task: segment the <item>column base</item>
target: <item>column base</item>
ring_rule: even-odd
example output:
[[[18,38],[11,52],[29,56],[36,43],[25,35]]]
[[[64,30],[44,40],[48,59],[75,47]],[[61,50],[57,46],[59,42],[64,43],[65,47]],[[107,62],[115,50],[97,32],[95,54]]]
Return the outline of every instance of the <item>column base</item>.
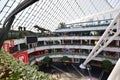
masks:
[[[82,64],[79,66],[81,69],[86,69],[86,66]]]

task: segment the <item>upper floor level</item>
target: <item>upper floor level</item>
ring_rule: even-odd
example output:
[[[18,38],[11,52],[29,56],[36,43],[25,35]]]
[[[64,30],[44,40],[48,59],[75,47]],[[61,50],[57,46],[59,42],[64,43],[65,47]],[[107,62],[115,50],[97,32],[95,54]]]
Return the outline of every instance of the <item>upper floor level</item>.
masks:
[[[85,31],[90,31],[90,30],[94,31],[95,30],[96,31],[101,30],[105,30],[109,25],[112,21],[114,19],[107,19],[103,20],[98,20],[94,21],[82,22],[76,23],[66,24],[66,27],[57,29],[56,28],[55,32],[72,32]]]
[[[4,42],[7,43],[12,44],[12,46],[9,46],[9,48],[11,53],[15,53],[19,51],[29,50],[27,49],[29,49],[31,53],[31,49],[33,53],[34,52],[34,48],[40,50],[38,49],[42,50],[47,49],[64,48],[69,48],[84,49],[91,49],[89,50],[94,49],[92,48],[96,45],[98,40],[99,40],[100,36],[83,36],[85,37],[77,36],[63,36],[61,37],[36,37],[35,40],[33,36],[33,39],[29,38],[29,40],[26,40],[26,38],[22,39],[17,39],[9,41]],[[115,37],[114,40],[103,50],[107,51],[120,52],[119,50],[120,46],[120,37]]]

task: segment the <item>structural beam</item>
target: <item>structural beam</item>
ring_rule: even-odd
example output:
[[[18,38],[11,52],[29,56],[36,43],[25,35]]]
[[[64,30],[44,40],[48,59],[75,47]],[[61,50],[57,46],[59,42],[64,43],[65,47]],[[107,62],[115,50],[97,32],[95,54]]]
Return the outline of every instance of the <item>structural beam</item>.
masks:
[[[120,34],[120,11],[118,14],[107,28],[101,37],[96,45],[92,50],[86,59],[83,64],[79,65],[81,66],[79,67],[84,69],[87,64],[88,63],[96,56],[106,47],[114,40],[114,38]],[[108,37],[110,37],[109,41],[108,39],[107,41]]]
[[[120,69],[120,59],[119,59],[114,68],[109,76],[107,80],[120,80],[120,71],[119,73]]]

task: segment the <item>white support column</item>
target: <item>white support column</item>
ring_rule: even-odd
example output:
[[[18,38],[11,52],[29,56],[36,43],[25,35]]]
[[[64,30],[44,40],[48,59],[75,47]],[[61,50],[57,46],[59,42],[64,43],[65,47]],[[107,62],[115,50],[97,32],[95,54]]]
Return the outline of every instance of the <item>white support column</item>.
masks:
[[[107,80],[120,80],[120,59],[119,59],[112,71]]]
[[[80,48],[79,50],[79,54],[81,52]]]
[[[64,44],[64,40],[61,40],[61,43]]]
[[[119,41],[120,40],[116,41],[116,46],[119,46]]]
[[[22,50],[20,48],[20,44],[18,44],[18,51]]]
[[[74,63],[74,58],[72,58],[72,63]]]
[[[46,42],[44,40],[44,45],[46,45]]]
[[[52,40],[54,46],[55,42],[53,39],[53,42]]]
[[[89,46],[91,44],[91,40],[89,40]]]
[[[82,44],[82,40],[80,40],[80,44]]]
[[[32,43],[32,47],[34,48],[37,47],[37,43]]]
[[[30,49],[30,44],[28,44],[28,49]]]
[[[54,55],[56,51],[54,48],[53,51]]]
[[[61,40],[59,40],[59,44],[61,45]]]
[[[36,48],[38,45],[38,43],[35,43]]]
[[[32,45],[32,48],[36,47],[35,46],[33,42],[31,45]]]

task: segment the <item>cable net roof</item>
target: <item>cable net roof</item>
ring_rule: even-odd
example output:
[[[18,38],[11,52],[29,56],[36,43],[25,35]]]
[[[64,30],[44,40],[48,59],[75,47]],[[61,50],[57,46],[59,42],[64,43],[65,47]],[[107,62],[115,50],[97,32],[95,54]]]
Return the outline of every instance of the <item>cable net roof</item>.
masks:
[[[24,27],[26,27],[27,30],[36,31],[34,32],[38,31],[32,26],[37,25],[43,28],[48,29],[52,31],[53,31],[57,28],[59,23],[63,22],[66,23],[70,23],[74,21],[78,20],[85,16],[96,14],[96,13],[112,9],[119,8],[120,4],[120,0],[39,0],[39,1],[28,7],[24,10],[19,13],[16,17],[12,25],[12,29],[17,31],[19,26]],[[3,25],[5,19],[12,10],[19,4],[25,0],[0,0],[0,28],[2,27],[2,23]],[[109,17],[110,18],[111,18],[110,14]]]

